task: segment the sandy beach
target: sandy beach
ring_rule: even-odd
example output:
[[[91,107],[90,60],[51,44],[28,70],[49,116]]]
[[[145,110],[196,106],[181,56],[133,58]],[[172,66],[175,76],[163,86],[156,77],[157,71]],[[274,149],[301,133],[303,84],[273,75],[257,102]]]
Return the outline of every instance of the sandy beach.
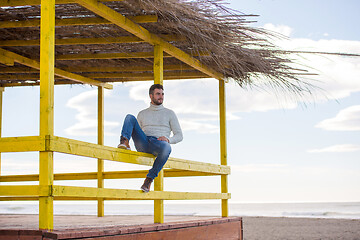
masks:
[[[330,219],[308,218],[292,218],[258,217],[243,217],[244,240],[249,240],[262,239],[271,240],[288,239],[286,240],[297,239],[315,240],[324,239],[343,239],[350,240],[360,239],[360,220],[340,219]]]
[[[347,239],[351,240],[360,239],[360,220],[340,219],[294,218],[260,217],[243,217],[243,228],[244,240],[267,239],[265,240],[292,239],[304,239],[308,240],[317,239]],[[124,226],[144,224],[151,224],[153,220],[153,216],[107,216],[100,218],[93,216],[64,216],[56,215],[54,218],[54,228],[58,229],[77,228],[99,227]],[[38,215],[0,215],[0,229],[38,229]],[[169,222],[187,221],[212,218],[213,217],[175,216],[166,216],[164,221]]]

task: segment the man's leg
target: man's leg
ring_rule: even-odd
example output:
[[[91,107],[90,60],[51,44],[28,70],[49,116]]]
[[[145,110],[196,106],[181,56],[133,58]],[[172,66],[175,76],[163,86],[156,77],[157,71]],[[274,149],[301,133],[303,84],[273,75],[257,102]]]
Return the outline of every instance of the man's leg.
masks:
[[[151,153],[156,156],[157,156],[153,164],[153,166],[149,171],[148,175],[146,176],[153,179],[157,177],[159,172],[160,172],[167,161],[171,152],[171,147],[169,143],[165,141],[160,141],[155,138],[152,137],[148,140],[150,141],[150,145]]]
[[[137,150],[145,153],[148,147],[148,142],[147,137],[140,127],[136,119],[133,115],[129,114],[125,117],[124,121],[120,140],[119,148],[125,148],[129,150],[130,150],[129,141],[132,136],[136,148]]]
[[[156,156],[157,156],[153,164],[153,166],[149,171],[143,185],[142,184],[141,189],[145,192],[149,192],[151,184],[163,167],[167,161],[168,158],[171,152],[171,148],[170,144],[164,141],[157,140],[157,138],[153,137],[148,137],[149,141],[149,153],[151,153]]]

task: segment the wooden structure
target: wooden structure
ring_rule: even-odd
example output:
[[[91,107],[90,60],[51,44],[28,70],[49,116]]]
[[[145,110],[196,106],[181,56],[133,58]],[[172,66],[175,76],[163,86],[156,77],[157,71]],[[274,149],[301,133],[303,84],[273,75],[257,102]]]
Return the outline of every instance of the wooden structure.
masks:
[[[0,43],[0,101],[1,105],[3,90],[7,87],[40,85],[40,131],[38,136],[0,137],[0,152],[39,152],[39,175],[22,175],[0,176],[0,182],[39,181],[39,185],[0,185],[0,201],[39,200],[39,228],[45,230],[53,230],[53,200],[96,200],[98,204],[98,217],[104,216],[104,200],[154,200],[154,223],[164,223],[164,200],[211,199],[220,199],[222,203],[222,217],[228,217],[228,200],[231,196],[228,192],[228,177],[231,168],[227,165],[226,138],[225,82],[223,74],[208,66],[202,58],[208,56],[208,52],[186,52],[180,48],[183,37],[160,32],[155,33],[148,31],[145,25],[151,24],[152,29],[157,22],[157,15],[146,15],[126,16],[121,13],[125,8],[117,5],[121,0],[114,1],[104,0],[8,0],[0,0],[1,14],[0,31],[6,31]],[[154,80],[155,83],[163,83],[163,79],[190,79],[192,78],[216,78],[219,82],[220,149],[221,153],[219,165],[213,164],[170,158],[155,181],[154,190],[146,194],[139,190],[117,189],[104,188],[104,179],[143,178],[147,171],[128,171],[104,172],[103,164],[105,160],[151,166],[155,157],[148,154],[104,146],[104,88],[111,89],[109,82],[124,81]],[[74,140],[54,135],[54,84],[78,84],[91,84],[98,87],[98,144]],[[163,182],[165,177],[208,176],[221,175],[221,189],[218,193],[176,192],[164,191]],[[94,158],[98,160],[98,171],[89,173],[72,173],[54,174],[53,163],[54,152]],[[98,188],[65,186],[55,185],[56,180],[87,180],[97,178]],[[94,38],[92,34],[81,38],[75,37],[100,26],[103,32],[116,29],[122,36]],[[113,44],[116,48],[127,43],[128,52],[114,52]],[[29,39],[25,33],[36,35],[40,25],[39,39]],[[26,20],[17,19],[22,14],[27,16]],[[24,39],[11,39],[17,34]],[[141,49],[152,49],[152,53]],[[142,48],[135,43],[145,44]],[[92,53],[86,53],[87,49],[91,49]],[[97,67],[97,63],[102,63],[102,67]]]

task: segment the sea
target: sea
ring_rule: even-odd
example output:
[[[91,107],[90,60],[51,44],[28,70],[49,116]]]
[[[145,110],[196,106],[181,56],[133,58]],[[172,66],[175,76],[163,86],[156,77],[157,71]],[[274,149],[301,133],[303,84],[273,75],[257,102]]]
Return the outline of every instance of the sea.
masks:
[[[347,219],[360,219],[360,202],[330,202],[325,203],[229,203],[229,216],[254,216],[277,217],[308,218],[324,218]],[[209,216],[221,216],[221,207],[220,203],[203,203],[199,202],[183,203],[175,203],[171,201],[165,201],[165,215]],[[105,215],[153,215],[153,201],[143,202],[124,203],[120,202],[109,201],[105,203]],[[96,215],[97,207],[95,202],[74,202],[54,201],[54,215]],[[0,202],[0,214],[38,214],[39,209],[38,202]]]

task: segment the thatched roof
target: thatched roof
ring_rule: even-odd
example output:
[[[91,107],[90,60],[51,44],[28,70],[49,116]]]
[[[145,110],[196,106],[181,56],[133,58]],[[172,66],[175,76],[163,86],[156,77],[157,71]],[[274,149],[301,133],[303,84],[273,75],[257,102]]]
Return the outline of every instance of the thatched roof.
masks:
[[[273,86],[279,86],[297,93],[307,89],[307,85],[297,79],[298,70],[289,67],[287,53],[277,49],[269,42],[265,31],[248,25],[252,17],[230,9],[220,0],[134,0],[114,1],[104,0],[103,4],[128,17],[149,31],[159,36],[178,48],[191,55],[213,70],[220,73],[226,78],[232,79],[242,86],[256,84],[257,79],[267,79],[269,84]],[[134,80],[148,80],[152,79],[153,51],[153,45],[143,41],[116,25],[107,23],[94,13],[80,5],[74,3],[56,5],[56,19],[60,21],[56,27],[56,67],[61,69],[106,82],[114,82]],[[39,24],[35,22],[40,18],[40,5],[12,6],[3,7],[7,4],[0,8],[0,48],[16,53],[25,57],[39,61],[40,49],[39,45],[40,31]],[[8,84],[13,83],[28,84],[38,79],[38,72],[26,66],[15,63],[14,67],[0,64],[0,84]],[[171,56],[165,56],[164,61],[164,79],[203,78],[208,76]],[[79,20],[84,21],[97,21],[103,24],[71,25],[66,25],[66,21]],[[60,79],[56,78],[56,83],[76,83],[69,80]],[[106,53],[111,54],[103,59],[99,59]],[[84,42],[88,38],[88,43]]]

